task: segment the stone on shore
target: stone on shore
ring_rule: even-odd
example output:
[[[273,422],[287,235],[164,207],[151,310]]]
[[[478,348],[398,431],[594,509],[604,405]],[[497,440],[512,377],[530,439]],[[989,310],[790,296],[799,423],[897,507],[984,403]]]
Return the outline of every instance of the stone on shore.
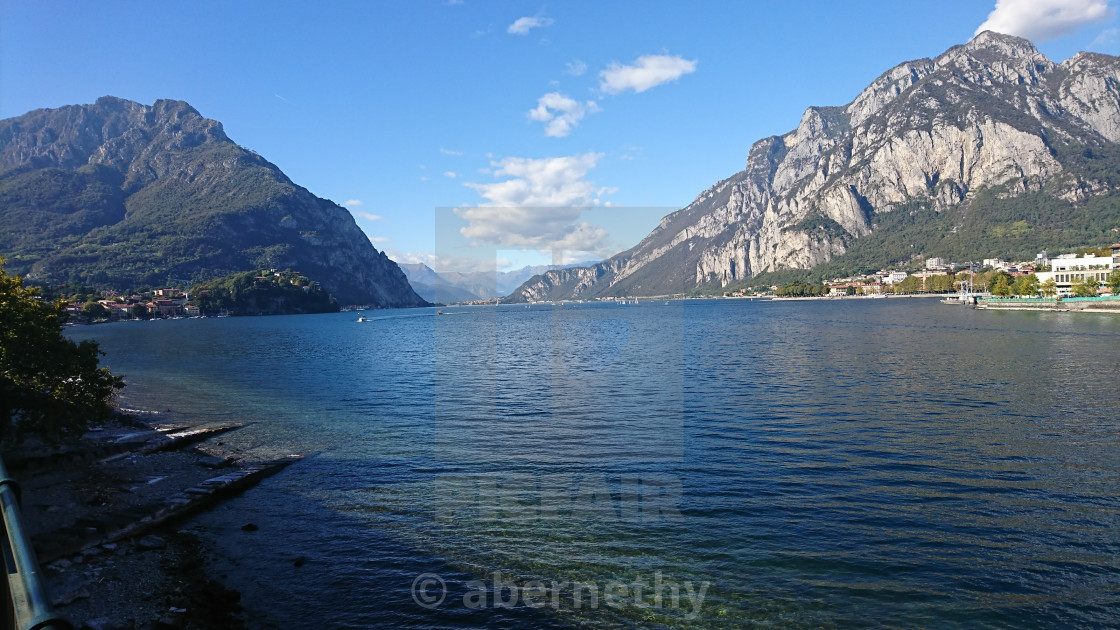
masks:
[[[148,550],[163,549],[167,547],[166,541],[161,537],[153,535],[148,535],[139,539],[137,546],[142,550]]]

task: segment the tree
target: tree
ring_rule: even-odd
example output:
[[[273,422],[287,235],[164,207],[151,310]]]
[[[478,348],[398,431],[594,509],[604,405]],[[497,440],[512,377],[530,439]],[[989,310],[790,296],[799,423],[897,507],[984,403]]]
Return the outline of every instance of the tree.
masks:
[[[1072,292],[1075,297],[1094,297],[1098,295],[1098,288],[1099,284],[1096,278],[1090,274],[1083,279],[1072,286]]]
[[[927,281],[927,287],[930,292],[941,293],[950,292],[954,290],[954,282],[955,276],[951,274],[945,275],[938,275],[930,277]]]
[[[907,276],[904,280],[900,281],[897,285],[898,292],[905,293],[916,293],[922,290],[923,286],[922,279],[915,276]]]
[[[87,301],[84,305],[81,311],[82,316],[88,324],[99,319],[108,319],[110,315],[109,311],[106,307],[99,303],[94,301]]]
[[[1107,285],[1111,290],[1114,295],[1120,294],[1120,270],[1112,272],[1109,277],[1107,281]]]
[[[54,441],[83,432],[91,421],[106,418],[110,412],[109,400],[115,391],[124,386],[123,379],[98,366],[100,352],[96,341],[73,342],[62,334],[67,315],[64,301],[49,303],[38,299],[38,290],[33,287],[24,287],[22,278],[5,274],[0,258],[0,440],[18,442],[33,435]]]
[[[1009,280],[1009,276],[1005,274],[998,274],[991,283],[990,292],[993,295],[1002,297],[1011,296],[1011,283]]]
[[[1040,284],[1036,275],[1031,274],[1029,275],[1020,277],[1016,280],[1014,290],[1015,294],[1021,296],[1029,296],[1033,297],[1038,295]]]
[[[1057,293],[1057,287],[1056,282],[1053,277],[1051,277],[1040,285],[1040,291],[1043,296],[1048,297],[1054,297]]]

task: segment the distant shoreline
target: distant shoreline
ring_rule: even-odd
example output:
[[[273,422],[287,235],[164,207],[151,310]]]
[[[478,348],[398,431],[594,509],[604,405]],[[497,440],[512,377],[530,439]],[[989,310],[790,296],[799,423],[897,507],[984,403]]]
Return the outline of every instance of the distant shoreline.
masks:
[[[909,298],[939,298],[943,299],[948,296],[957,295],[954,293],[945,293],[941,294],[903,294],[899,295],[891,294],[876,294],[884,296],[881,298],[870,295],[818,296],[776,296],[767,298],[776,301],[816,301],[849,300],[890,299]]]

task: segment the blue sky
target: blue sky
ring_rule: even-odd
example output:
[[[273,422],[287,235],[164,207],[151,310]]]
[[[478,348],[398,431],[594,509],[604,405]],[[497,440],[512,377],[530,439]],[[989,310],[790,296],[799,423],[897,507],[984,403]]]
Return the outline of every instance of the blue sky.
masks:
[[[184,99],[209,118],[220,120],[231,139],[265,156],[303,187],[348,207],[378,248],[403,261],[425,260],[442,269],[550,261],[554,250],[608,253],[633,245],[666,214],[689,203],[705,188],[741,169],[753,141],[793,129],[808,105],[844,105],[880,74],[901,61],[934,56],[971,38],[981,24],[1030,38],[1055,62],[1084,49],[1120,55],[1120,23],[1112,0],[943,0],[937,3],[859,2],[496,2],[476,0],[418,0],[387,2],[69,2],[8,0],[0,5],[0,119],[38,108],[92,102],[106,93],[149,104],[160,98]],[[520,213],[510,205],[552,208]]]

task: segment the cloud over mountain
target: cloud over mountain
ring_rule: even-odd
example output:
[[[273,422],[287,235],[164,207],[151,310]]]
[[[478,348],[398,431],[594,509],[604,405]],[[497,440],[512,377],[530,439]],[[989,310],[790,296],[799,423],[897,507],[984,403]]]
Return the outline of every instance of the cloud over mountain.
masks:
[[[1036,41],[1046,41],[1070,34],[1084,25],[1106,19],[1114,13],[1106,0],[998,0],[994,9],[989,15],[986,21],[977,28],[976,35],[987,30],[1026,38]]]
[[[455,209],[456,214],[469,222],[460,232],[467,238],[480,243],[508,247],[575,250],[597,252],[606,248],[608,235],[606,231],[579,220],[583,209],[600,204],[600,196],[614,190],[597,187],[585,177],[604,155],[599,153],[586,153],[569,156],[539,158],[508,157],[494,163],[494,175],[511,177],[503,181],[487,184],[467,183],[488,201],[478,206]]]

